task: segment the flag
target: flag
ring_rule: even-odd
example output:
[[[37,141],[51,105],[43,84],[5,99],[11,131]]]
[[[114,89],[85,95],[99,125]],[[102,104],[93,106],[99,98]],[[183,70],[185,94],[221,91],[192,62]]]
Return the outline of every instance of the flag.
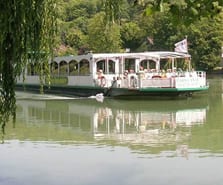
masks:
[[[148,36],[147,38],[147,42],[152,45],[154,44],[153,38],[152,38]]]
[[[175,51],[177,52],[188,53],[188,48],[187,39],[183,39],[182,41],[176,43],[175,46]]]

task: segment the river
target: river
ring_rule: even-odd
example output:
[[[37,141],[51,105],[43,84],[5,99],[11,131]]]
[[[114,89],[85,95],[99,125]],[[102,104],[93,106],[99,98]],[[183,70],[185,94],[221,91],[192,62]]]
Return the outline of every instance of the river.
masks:
[[[223,168],[223,82],[222,78],[209,78],[210,88],[208,92],[196,94],[191,98],[184,99],[158,100],[122,100],[106,99],[102,102],[98,102],[94,98],[82,99],[69,99],[56,97],[21,93],[17,94],[17,113],[16,124],[8,123],[6,127],[6,132],[0,146],[0,165],[1,169],[0,178],[0,185],[102,185],[139,185],[162,185],[166,184],[177,185],[207,185],[211,184],[216,185],[222,184],[223,180],[222,172]]]

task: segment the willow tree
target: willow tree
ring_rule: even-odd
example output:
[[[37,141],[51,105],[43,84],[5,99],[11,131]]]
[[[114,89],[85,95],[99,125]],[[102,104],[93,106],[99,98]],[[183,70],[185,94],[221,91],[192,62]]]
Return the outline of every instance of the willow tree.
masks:
[[[2,129],[4,129],[5,124],[11,116],[15,119],[16,105],[15,90],[16,78],[22,74],[29,58],[38,65],[35,66],[39,69],[41,76],[48,68],[48,58],[50,53],[52,53],[55,33],[56,16],[55,12],[56,6],[56,0],[8,0],[6,1],[0,1],[1,12],[0,15],[0,70],[1,77],[0,101],[0,118]]]
[[[118,23],[120,19],[120,8],[123,2],[123,0],[105,0],[104,3],[105,10],[106,16],[105,15],[106,21],[106,22],[110,24],[110,23],[112,24],[116,23],[114,22]]]

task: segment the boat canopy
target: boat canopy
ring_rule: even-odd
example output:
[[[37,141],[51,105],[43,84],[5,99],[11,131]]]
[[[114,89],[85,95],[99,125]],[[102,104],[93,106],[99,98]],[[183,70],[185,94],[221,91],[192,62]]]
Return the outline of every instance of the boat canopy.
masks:
[[[132,53],[108,53],[92,54],[93,58],[97,59],[106,58],[114,58],[118,57],[129,58],[141,58],[154,59],[159,60],[159,59],[176,58],[191,58],[191,55],[190,55],[186,53],[173,52],[167,51],[153,51],[155,52],[150,52]]]

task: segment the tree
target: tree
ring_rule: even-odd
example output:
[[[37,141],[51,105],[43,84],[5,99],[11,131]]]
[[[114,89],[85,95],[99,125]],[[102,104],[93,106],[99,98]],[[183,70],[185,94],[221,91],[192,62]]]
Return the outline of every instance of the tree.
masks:
[[[121,27],[121,38],[123,42],[123,48],[129,48],[132,50],[130,51],[134,51],[141,45],[142,39],[142,35],[143,31],[142,30],[137,23],[133,22],[127,22],[129,23],[124,23]]]
[[[70,0],[66,1],[60,0],[58,4],[59,8],[58,25],[58,37],[57,37],[60,42],[58,42],[57,51],[58,51],[57,55],[62,55],[79,53],[77,51],[81,49],[79,48],[83,48],[87,47],[88,43],[86,43],[86,39],[88,23],[89,19],[90,19],[97,13],[102,10],[102,5],[101,0]]]
[[[102,11],[102,13],[96,14],[93,18],[89,20],[88,29],[88,43],[91,50],[93,50],[93,52],[119,52],[120,50],[121,41],[120,40],[120,32],[119,25],[118,25],[114,23],[110,25],[107,25],[105,19],[105,15]]]
[[[148,1],[144,0],[143,2],[147,2],[145,3],[146,5],[145,12],[149,15],[156,11],[165,12],[169,12],[167,13],[171,14],[172,20],[175,24],[190,24],[197,21],[204,17],[206,17],[210,18],[215,16],[222,12],[223,8],[223,1],[221,0],[209,1],[211,0],[162,0],[158,0]]]
[[[120,8],[123,2],[123,0],[104,0],[105,14],[107,24],[108,23],[119,23],[120,19]]]
[[[1,12],[0,17],[0,63],[1,85],[2,88],[0,92],[0,121],[3,129],[11,114],[15,118],[16,105],[15,92],[15,85],[17,77],[22,74],[28,58],[29,58],[35,61],[40,61],[37,66],[41,74],[48,69],[48,59],[53,50],[54,37],[56,32],[56,0],[19,0],[17,1],[10,0],[6,1],[0,1]]]
[[[221,59],[221,49],[223,42],[223,30],[222,26],[223,22],[223,14],[222,14],[212,19],[208,18],[204,18],[200,21],[191,25],[188,30],[189,50],[193,57],[194,65],[197,68],[201,70],[206,70],[210,71],[220,63]]]

